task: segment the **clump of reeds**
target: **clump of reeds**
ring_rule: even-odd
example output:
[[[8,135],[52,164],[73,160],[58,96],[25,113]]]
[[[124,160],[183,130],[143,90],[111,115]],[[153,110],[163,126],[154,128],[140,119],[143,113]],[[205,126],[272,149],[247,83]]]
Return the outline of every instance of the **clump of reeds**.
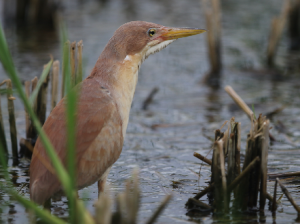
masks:
[[[217,212],[228,212],[231,198],[233,193],[233,203],[237,208],[245,210],[248,208],[253,208],[257,206],[258,198],[258,193],[260,193],[260,210],[264,210],[266,199],[267,165],[267,161],[269,141],[269,120],[261,115],[256,119],[251,111],[243,101],[234,91],[231,87],[226,87],[226,90],[251,118],[251,126],[247,141],[246,153],[243,165],[241,170],[240,154],[241,146],[241,124],[237,122],[233,118],[229,121],[227,130],[223,132],[219,129],[215,131],[215,141],[212,148],[213,150],[212,160],[210,161],[195,153],[197,157],[211,165],[211,182],[209,187],[195,196],[193,200],[198,199],[209,192],[210,202],[213,210]],[[197,205],[189,200],[188,204],[189,208]],[[227,156],[227,164],[224,160]]]
[[[232,209],[244,211],[248,209],[257,209],[259,200],[259,209],[263,218],[267,198],[270,202],[270,208],[274,214],[277,208],[276,191],[278,182],[283,192],[294,207],[298,214],[298,220],[300,220],[300,208],[295,202],[289,192],[277,178],[275,184],[273,198],[267,191],[267,177],[268,179],[267,169],[268,151],[270,134],[269,136],[270,123],[268,119],[260,114],[258,118],[255,118],[255,115],[238,95],[230,86],[226,86],[225,90],[249,117],[251,121],[251,126],[249,134],[247,136],[246,152],[243,164],[241,169],[240,153],[241,147],[241,124],[237,122],[232,117],[229,122],[227,130],[223,132],[219,129],[215,131],[215,141],[213,145],[213,151],[212,160],[210,160],[196,152],[195,151],[194,156],[211,166],[211,178],[210,185],[200,192],[194,198],[190,198],[186,204],[189,209],[196,207],[219,213],[225,213]],[[280,175],[276,174],[269,175],[275,177],[282,177],[299,175],[299,171]],[[200,202],[199,199],[208,193],[210,205]],[[229,208],[230,201],[233,201],[233,208]],[[227,167],[225,162],[227,156]]]

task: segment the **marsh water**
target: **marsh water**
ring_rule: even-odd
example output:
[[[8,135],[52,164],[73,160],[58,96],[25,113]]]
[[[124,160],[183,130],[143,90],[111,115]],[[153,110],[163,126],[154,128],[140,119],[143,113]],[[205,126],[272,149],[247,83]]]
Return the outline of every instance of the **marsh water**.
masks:
[[[300,171],[300,79],[299,72],[291,72],[286,69],[289,62],[298,63],[288,51],[288,40],[285,34],[279,45],[276,63],[281,70],[276,74],[265,70],[264,61],[271,20],[281,12],[282,0],[241,0],[237,1],[227,0],[222,2],[222,49],[223,69],[219,88],[213,88],[201,82],[209,69],[206,35],[204,34],[178,40],[160,52],[149,57],[141,66],[138,83],[130,115],[130,119],[122,153],[119,159],[112,168],[107,180],[113,197],[124,189],[124,181],[130,177],[133,168],[138,167],[140,172],[141,206],[139,213],[139,223],[143,223],[153,212],[167,194],[172,193],[173,198],[159,219],[157,223],[261,223],[296,223],[297,213],[284,195],[274,217],[266,206],[264,218],[255,212],[216,218],[211,214],[199,214],[195,216],[188,216],[185,204],[188,198],[205,188],[210,178],[210,168],[203,163],[199,179],[200,161],[192,156],[195,151],[204,155],[209,153],[214,135],[214,130],[220,128],[224,122],[234,116],[237,121],[241,122],[242,132],[242,154],[245,149],[246,136],[250,129],[250,122],[245,113],[238,108],[224,90],[225,85],[231,85],[250,107],[253,103],[257,114],[266,114],[285,105],[284,111],[273,116],[271,120],[271,132],[277,141],[270,145],[268,161],[268,173]],[[103,2],[90,0],[88,1],[64,1],[62,15],[67,25],[68,37],[71,41],[83,40],[84,75],[88,75],[105,45],[116,29],[125,22],[133,20],[145,20],[169,26],[205,28],[204,14],[199,0],[155,0],[151,1],[141,0],[114,0]],[[40,75],[43,65],[48,63],[50,53],[58,60],[61,54],[58,32],[46,30],[32,30],[28,28],[21,29],[11,25],[5,25],[5,32],[20,78],[24,81]],[[26,210],[0,189],[0,223],[28,223]],[[14,185],[25,197],[29,197],[28,161],[22,160],[19,166],[13,168],[11,158],[9,170]],[[23,107],[17,96],[15,105],[18,139],[25,137],[25,115]],[[94,211],[93,204],[97,197],[97,185],[95,184],[78,192],[90,212]],[[282,179],[298,205],[300,203],[300,178]],[[68,217],[66,197],[52,204],[51,212],[60,217]],[[8,118],[5,96],[1,96],[1,101],[8,144],[10,144]],[[146,111],[141,109],[143,102],[154,87],[160,88]],[[268,192],[273,193],[274,180],[268,180]],[[0,82],[7,77],[0,66]],[[207,196],[200,199],[207,203]]]

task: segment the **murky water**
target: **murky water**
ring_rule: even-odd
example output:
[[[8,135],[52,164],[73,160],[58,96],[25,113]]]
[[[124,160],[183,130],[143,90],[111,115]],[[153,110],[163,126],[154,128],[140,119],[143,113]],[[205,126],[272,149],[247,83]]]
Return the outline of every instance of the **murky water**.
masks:
[[[208,215],[197,217],[186,216],[187,211],[184,205],[188,198],[203,189],[210,178],[210,168],[204,164],[201,170],[201,178],[198,183],[199,162],[193,155],[194,150],[206,156],[209,151],[214,131],[234,115],[242,125],[242,147],[244,151],[246,135],[250,128],[250,123],[246,115],[237,107],[223,89],[224,85],[231,85],[249,105],[254,104],[256,112],[265,114],[285,104],[286,109],[273,117],[271,123],[273,127],[271,133],[278,140],[271,145],[269,153],[269,173],[300,171],[299,161],[300,135],[300,89],[299,74],[286,75],[279,80],[266,73],[251,71],[262,69],[271,18],[279,13],[282,2],[278,0],[254,1],[241,0],[237,1],[228,0],[223,2],[223,34],[222,38],[224,69],[222,76],[220,89],[213,89],[200,83],[209,68],[205,35],[200,35],[178,40],[159,53],[149,57],[142,66],[131,112],[129,124],[122,154],[113,167],[108,177],[113,196],[124,189],[124,182],[131,174],[133,168],[139,166],[142,197],[142,205],[139,215],[140,223],[150,215],[167,193],[173,193],[174,197],[159,219],[159,223],[183,223],[194,222],[207,223],[222,222],[245,223],[252,222],[259,223],[258,214],[245,214],[238,217],[230,216],[225,220]],[[85,76],[89,73],[105,45],[116,29],[122,24],[131,20],[144,20],[170,26],[184,26],[204,28],[205,23],[199,0],[131,1],[113,0],[104,5],[91,0],[83,4],[72,1],[67,2],[63,16],[68,26],[69,40],[84,40],[84,58]],[[22,80],[29,80],[41,73],[42,67],[49,59],[49,53],[59,59],[60,51],[58,34],[54,32],[43,33],[26,31],[18,32],[12,27],[5,27],[6,35],[17,67]],[[3,223],[25,223],[26,214],[25,209],[0,190],[1,207],[0,214]],[[266,208],[266,223],[294,223],[297,216],[296,212],[284,196],[277,211],[276,219]],[[28,163],[24,162],[18,167],[10,167],[11,176],[16,187],[28,198]],[[86,203],[89,210],[93,211],[93,203],[97,197],[97,186],[95,184],[80,191],[80,196]],[[22,104],[16,99],[15,104],[19,139],[25,136],[25,117]],[[283,180],[296,201],[300,205],[299,178],[291,178]],[[66,198],[53,204],[52,213],[62,217],[67,216]],[[280,43],[277,64],[283,66],[287,59],[287,41],[285,37]],[[158,86],[159,90],[147,112],[141,109],[143,101],[154,87]],[[2,96],[2,105],[6,129],[8,130],[6,102]],[[268,181],[268,191],[272,193],[274,182]],[[0,67],[0,81],[7,77]],[[278,128],[281,122],[286,126],[285,131]],[[168,124],[152,129],[155,124]],[[207,203],[206,196],[201,199]]]

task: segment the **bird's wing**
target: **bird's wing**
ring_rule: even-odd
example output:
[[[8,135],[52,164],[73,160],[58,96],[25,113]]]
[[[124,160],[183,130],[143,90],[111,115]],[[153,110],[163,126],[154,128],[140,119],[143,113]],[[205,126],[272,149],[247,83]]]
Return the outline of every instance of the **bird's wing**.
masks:
[[[109,121],[111,116],[118,114],[117,107],[108,90],[104,88],[96,81],[92,79],[87,79],[83,81],[80,90],[80,96],[77,103],[77,109],[76,116],[77,120],[76,129],[76,154],[81,155],[86,151],[105,126],[107,121]],[[58,155],[64,164],[66,163],[66,144],[67,139],[65,106],[66,102],[64,97],[53,110],[47,119],[43,127],[43,128],[54,147]],[[43,179],[46,183],[51,183],[51,177],[54,182],[58,182],[53,174],[53,170],[45,151],[42,143],[38,137],[34,150],[30,167],[30,189],[34,183],[34,181],[39,179],[40,183]],[[53,188],[57,188],[58,183],[53,184]],[[122,126],[121,119],[116,119],[120,122],[120,126]]]

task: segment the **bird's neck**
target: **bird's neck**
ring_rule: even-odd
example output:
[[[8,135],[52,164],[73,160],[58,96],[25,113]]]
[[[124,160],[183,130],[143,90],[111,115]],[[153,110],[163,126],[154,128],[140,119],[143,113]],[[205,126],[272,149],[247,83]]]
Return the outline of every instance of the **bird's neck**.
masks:
[[[117,105],[122,121],[122,127],[123,137],[125,137],[127,127],[129,119],[129,115],[132,102],[138,79],[138,72],[140,64],[142,61],[142,57],[139,53],[134,55],[127,55],[123,60],[119,61],[109,60],[106,58],[99,58],[95,67],[91,75],[94,73],[99,82],[109,89],[113,98]]]

